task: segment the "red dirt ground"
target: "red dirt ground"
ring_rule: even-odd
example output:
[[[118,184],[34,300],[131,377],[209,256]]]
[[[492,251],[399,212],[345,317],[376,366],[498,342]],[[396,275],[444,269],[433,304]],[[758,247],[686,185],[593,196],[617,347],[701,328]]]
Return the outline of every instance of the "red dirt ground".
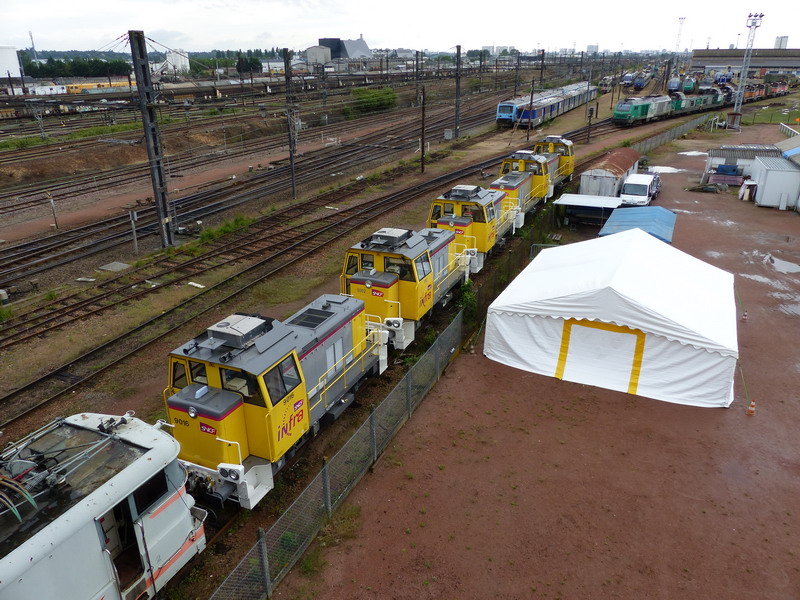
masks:
[[[781,273],[778,268],[799,264],[800,216],[736,200],[735,194],[686,192],[683,188],[696,183],[706,158],[679,155],[676,151],[708,149],[721,143],[778,142],[777,127],[748,127],[741,135],[712,141],[683,140],[652,156],[652,163],[690,170],[662,176],[665,188],[655,204],[679,211],[673,246],[735,274],[741,310],[748,311],[748,320],[739,322],[740,366],[750,397],[757,401],[757,415],[747,416],[748,397],[742,378],[736,377],[736,400],[730,409],[707,409],[676,405],[527,373],[487,360],[480,347],[457,358],[369,475],[357,487],[347,502],[360,508],[361,529],[356,538],[324,550],[325,567],[311,579],[294,572],[277,588],[275,599],[565,598],[656,598],[797,599],[800,595],[800,451],[797,443],[800,304],[800,273]]]

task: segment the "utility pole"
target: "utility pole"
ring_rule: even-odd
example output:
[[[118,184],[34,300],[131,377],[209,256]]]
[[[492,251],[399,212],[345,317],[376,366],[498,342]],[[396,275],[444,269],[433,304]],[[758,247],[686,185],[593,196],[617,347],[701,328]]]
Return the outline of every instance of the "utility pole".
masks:
[[[456,73],[455,106],[455,116],[454,131],[455,139],[459,138],[460,134],[459,130],[460,126],[460,101],[461,83],[460,79],[461,71],[461,45],[456,45]]]
[[[421,103],[420,102],[420,89],[419,85],[420,81],[420,51],[415,51],[415,96],[417,104]]]
[[[31,44],[32,50],[34,56],[34,60],[38,62],[38,57],[32,33],[33,32],[29,30],[29,35],[31,40]]]
[[[679,25],[676,43],[675,52],[676,54],[680,52],[680,43],[683,25],[685,21],[686,17],[679,17]]]
[[[174,246],[174,239],[169,212],[169,204],[167,194],[167,179],[164,167],[163,147],[160,138],[155,105],[156,96],[150,74],[145,37],[143,31],[134,31],[130,30],[129,37],[133,61],[134,74],[136,79],[145,138],[158,221],[158,227],[161,240],[162,248]]]
[[[518,93],[519,82],[520,60],[520,54],[521,53],[517,52],[517,59],[515,69],[514,92],[514,98],[516,98]]]
[[[292,199],[296,201],[295,155],[296,149],[296,112],[292,90],[292,83],[291,62],[288,48],[283,48],[287,111],[287,124],[289,147],[290,171],[292,194]]]
[[[733,128],[740,130],[741,109],[752,53],[756,30],[761,24],[763,17],[763,13],[750,13],[748,16],[747,26],[749,31],[746,49],[745,48],[743,63],[738,85],[733,113],[735,115]]]
[[[545,57],[545,51],[543,48],[541,51],[540,79],[540,85],[542,85],[544,90],[544,79]]]
[[[421,168],[421,173],[424,173],[425,169],[425,151],[426,137],[425,133],[426,117],[426,90],[424,84],[421,89],[421,162],[420,160]]]
[[[533,108],[532,110],[533,103],[535,84],[535,79],[532,79],[530,96],[528,114],[527,132],[526,137],[526,141],[530,141],[530,133],[532,125],[533,115]]]

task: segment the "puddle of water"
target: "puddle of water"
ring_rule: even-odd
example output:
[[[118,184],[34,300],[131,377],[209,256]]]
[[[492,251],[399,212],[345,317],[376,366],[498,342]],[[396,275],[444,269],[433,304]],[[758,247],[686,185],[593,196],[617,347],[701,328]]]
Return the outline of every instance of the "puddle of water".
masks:
[[[648,166],[648,171],[659,173],[664,173],[671,174],[675,173],[686,172],[686,169],[681,169],[668,166]]]
[[[800,273],[800,265],[774,257],[769,254],[767,254],[765,258],[765,262],[772,265],[775,269],[777,271],[785,274]]]
[[[688,151],[684,152],[681,152],[677,154],[688,156],[703,156],[707,155],[707,152],[695,151]]]
[[[754,274],[746,273],[739,273],[738,275],[745,278],[762,283],[766,284],[776,289],[782,290],[786,290],[790,289],[787,285],[780,281],[768,278],[764,276]]]
[[[712,223],[713,223],[728,227],[732,227],[737,225],[737,223],[729,220],[721,221],[711,219]]]
[[[768,295],[770,297],[782,300],[794,300],[798,298],[795,294],[784,292],[769,292]]]
[[[791,316],[800,316],[800,304],[783,304],[778,307],[781,312]]]
[[[722,256],[723,256],[723,254],[717,251],[708,251],[707,250],[706,255],[712,258],[718,258]]]
[[[676,213],[689,214],[697,214],[696,211],[693,211],[681,209],[671,209],[672,211]]]

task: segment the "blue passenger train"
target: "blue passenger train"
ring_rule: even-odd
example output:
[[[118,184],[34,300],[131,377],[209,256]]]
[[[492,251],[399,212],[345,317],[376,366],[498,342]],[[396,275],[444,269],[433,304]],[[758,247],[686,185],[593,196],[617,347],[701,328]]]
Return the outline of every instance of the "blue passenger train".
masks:
[[[501,126],[527,125],[535,126],[595,99],[598,94],[598,87],[583,82],[534,93],[532,102],[530,96],[513,98],[499,103],[497,107],[496,118],[496,123]]]

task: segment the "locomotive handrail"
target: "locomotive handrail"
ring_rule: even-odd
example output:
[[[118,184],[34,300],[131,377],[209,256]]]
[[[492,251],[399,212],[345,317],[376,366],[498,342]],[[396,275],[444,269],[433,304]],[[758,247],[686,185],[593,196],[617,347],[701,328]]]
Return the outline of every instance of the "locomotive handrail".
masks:
[[[328,410],[327,397],[328,389],[335,383],[343,378],[345,387],[347,386],[347,373],[354,368],[360,363],[362,373],[364,369],[363,362],[365,357],[378,345],[377,341],[370,340],[371,335],[366,335],[362,340],[358,342],[358,345],[365,344],[365,350],[356,357],[353,348],[344,355],[319,378],[318,385],[314,388],[319,394],[319,399],[314,405],[310,406],[310,410],[317,406],[322,401],[324,406]],[[333,372],[340,363],[343,363],[342,371],[328,382],[327,376],[333,369]],[[352,355],[355,360],[348,364],[346,363],[347,357]]]
[[[242,456],[240,442],[227,440],[219,437],[215,437],[216,441],[233,445],[237,446],[237,450],[239,459],[239,465],[242,465]]]
[[[118,589],[121,595],[123,590],[117,569],[110,551],[108,548],[104,548],[103,551],[108,557],[111,568],[112,573]]]

